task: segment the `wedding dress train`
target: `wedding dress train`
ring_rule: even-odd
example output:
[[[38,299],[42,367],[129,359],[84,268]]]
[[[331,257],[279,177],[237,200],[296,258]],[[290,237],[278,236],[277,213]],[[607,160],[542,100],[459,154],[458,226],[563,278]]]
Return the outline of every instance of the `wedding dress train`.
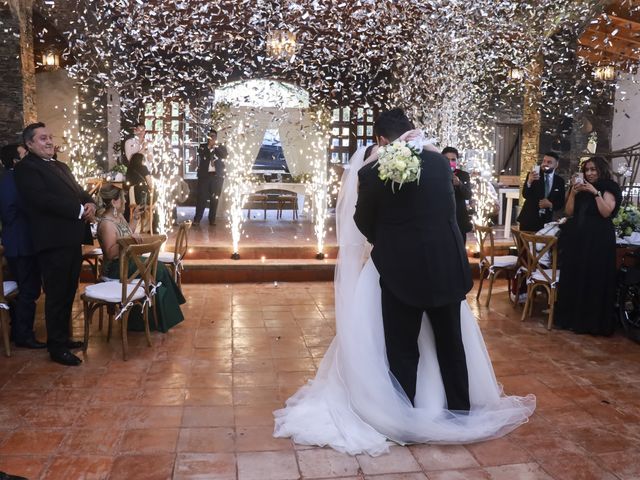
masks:
[[[285,408],[275,411],[274,437],[290,437],[298,444],[328,446],[349,454],[367,453],[374,456],[387,452],[391,441],[401,444],[414,443],[470,443],[502,436],[526,422],[535,409],[535,396],[504,396],[496,377],[478,325],[466,301],[461,303],[461,327],[467,362],[471,408],[469,412],[447,411],[445,394],[436,354],[433,332],[425,314],[419,338],[420,356],[414,407],[389,370],[385,347],[378,272],[368,254],[368,246],[352,220],[357,196],[357,172],[364,160],[364,147],[355,153],[350,168],[344,175],[336,213],[339,251],[335,282],[336,334],[319,367],[316,377],[287,400]]]

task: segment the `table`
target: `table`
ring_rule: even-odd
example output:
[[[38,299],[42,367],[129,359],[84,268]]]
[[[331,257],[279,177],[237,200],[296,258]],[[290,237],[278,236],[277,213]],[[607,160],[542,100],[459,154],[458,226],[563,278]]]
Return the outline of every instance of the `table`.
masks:
[[[264,183],[260,183],[252,187],[252,193],[268,190],[282,190],[294,193],[298,195],[298,202],[300,206],[300,210],[304,212],[305,200],[307,193],[307,185],[302,183],[284,182],[266,182]]]
[[[498,190],[499,204],[499,224],[503,224],[503,218],[502,214],[503,206],[503,196],[507,198],[507,203],[506,212],[504,220],[504,238],[509,238],[510,234],[512,212],[513,208],[513,199],[519,199],[520,193],[520,188],[501,188]]]

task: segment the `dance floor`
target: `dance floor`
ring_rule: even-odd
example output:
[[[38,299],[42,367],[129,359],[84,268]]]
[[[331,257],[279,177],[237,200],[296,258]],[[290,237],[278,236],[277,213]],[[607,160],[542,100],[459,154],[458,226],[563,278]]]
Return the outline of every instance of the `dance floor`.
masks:
[[[310,246],[316,247],[316,237],[314,231],[314,225],[310,220],[308,214],[300,212],[299,219],[293,220],[291,211],[284,211],[282,218],[278,219],[275,210],[267,210],[265,219],[262,210],[251,210],[251,219],[247,219],[247,212],[245,209],[245,220],[243,224],[243,233],[240,243],[240,247],[261,245]],[[208,209],[205,209],[205,213],[199,226],[193,226],[189,235],[190,244],[200,246],[231,247],[232,243],[231,231],[224,216],[217,217],[216,225],[209,225],[208,218]],[[326,245],[336,245],[335,224],[335,219],[332,213],[326,219],[326,232],[325,241]],[[193,220],[195,212],[195,207],[178,207],[178,221]],[[174,227],[169,235],[170,242],[174,237],[176,229]]]
[[[288,439],[272,439],[273,411],[313,375],[335,331],[332,284],[328,282],[307,283],[210,285],[186,285],[185,321],[165,334],[153,333],[153,347],[147,347],[142,333],[130,333],[130,360],[123,362],[118,335],[109,343],[94,323],[87,357],[80,367],[64,367],[50,362],[45,352],[15,349],[12,358],[0,357],[0,470],[34,479],[183,479],[284,480],[325,478],[407,480],[640,479],[640,460],[636,452],[640,439],[640,347],[620,336],[597,338],[544,329],[539,304],[535,310],[537,316],[523,323],[517,310],[508,303],[505,282],[498,283],[490,309],[477,306],[473,294],[468,297],[483,330],[498,378],[508,394],[536,393],[539,405],[531,421],[503,439],[470,445],[431,445],[393,446],[389,455],[352,457],[324,448],[295,445]],[[80,302],[74,308],[74,332],[77,339],[82,335]],[[42,301],[39,306],[37,329],[39,338],[43,338]]]

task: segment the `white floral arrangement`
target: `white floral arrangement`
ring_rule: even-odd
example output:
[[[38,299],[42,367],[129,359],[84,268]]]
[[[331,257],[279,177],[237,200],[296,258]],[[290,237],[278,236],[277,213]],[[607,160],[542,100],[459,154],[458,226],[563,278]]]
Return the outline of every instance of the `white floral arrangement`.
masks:
[[[403,141],[396,141],[378,149],[378,160],[379,178],[386,182],[392,180],[392,189],[395,194],[394,184],[399,184],[399,190],[404,183],[419,181],[421,170],[421,159],[419,156],[420,151],[416,148]]]

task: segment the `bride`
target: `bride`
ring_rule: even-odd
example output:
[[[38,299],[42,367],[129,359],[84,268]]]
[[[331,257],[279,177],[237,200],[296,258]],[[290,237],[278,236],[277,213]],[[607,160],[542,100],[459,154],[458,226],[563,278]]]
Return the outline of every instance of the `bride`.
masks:
[[[336,221],[339,250],[335,279],[336,334],[319,367],[316,377],[287,400],[285,408],[275,411],[274,437],[290,437],[298,444],[328,446],[351,455],[366,453],[375,456],[387,452],[392,443],[470,443],[503,436],[528,420],[535,408],[535,397],[504,396],[495,376],[479,327],[466,301],[461,302],[461,326],[469,379],[470,412],[454,412],[446,409],[446,397],[436,354],[433,332],[427,317],[423,316],[419,340],[420,356],[414,407],[389,369],[385,347],[378,272],[369,256],[370,247],[357,228],[353,219],[357,198],[358,170],[364,165],[366,147],[361,147],[352,158],[350,167],[343,176],[336,212]]]

